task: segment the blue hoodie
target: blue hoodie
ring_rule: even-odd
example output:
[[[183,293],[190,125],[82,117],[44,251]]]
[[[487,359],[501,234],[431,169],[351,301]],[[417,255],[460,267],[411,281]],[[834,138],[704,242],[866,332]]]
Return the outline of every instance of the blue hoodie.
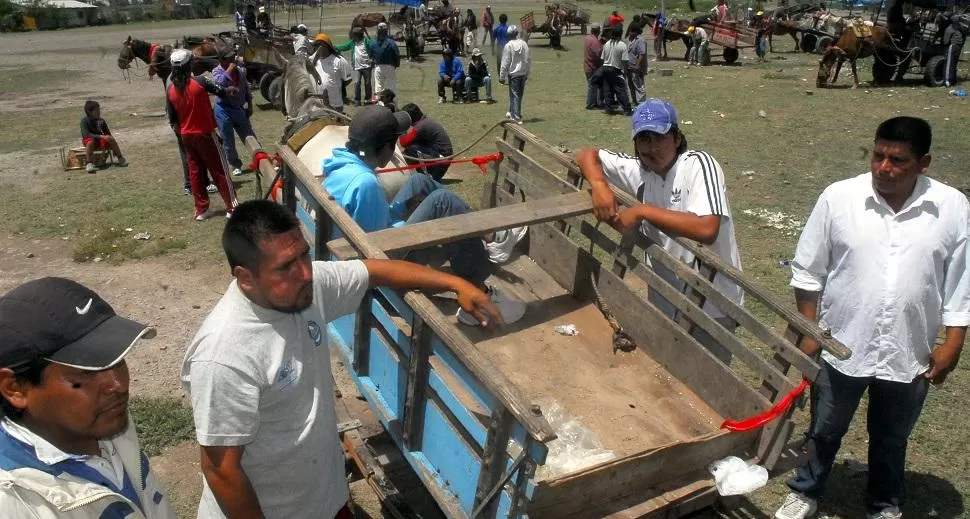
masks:
[[[404,224],[399,213],[393,216],[385,192],[373,170],[356,155],[343,146],[333,150],[333,156],[323,160],[322,167],[324,176],[323,187],[360,226],[366,232],[377,231]]]
[[[465,75],[463,65],[460,59],[452,58],[450,66],[444,58],[439,65],[439,76],[443,77],[445,75],[449,76],[453,79],[451,80],[462,81]]]

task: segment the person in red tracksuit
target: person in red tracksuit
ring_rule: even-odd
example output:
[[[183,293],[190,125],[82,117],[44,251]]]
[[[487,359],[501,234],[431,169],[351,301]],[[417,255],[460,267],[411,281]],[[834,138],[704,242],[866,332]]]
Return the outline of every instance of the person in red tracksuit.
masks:
[[[209,199],[206,187],[205,171],[208,171],[226,205],[226,218],[230,217],[237,204],[233,186],[226,178],[226,170],[215,136],[216,124],[213,110],[209,100],[209,93],[222,97],[235,94],[235,86],[223,88],[203,77],[195,77],[191,72],[192,53],[184,49],[176,49],[171,55],[172,71],[166,97],[166,109],[170,124],[181,137],[187,158],[191,188],[194,200],[196,221],[201,221],[206,218],[209,207]]]

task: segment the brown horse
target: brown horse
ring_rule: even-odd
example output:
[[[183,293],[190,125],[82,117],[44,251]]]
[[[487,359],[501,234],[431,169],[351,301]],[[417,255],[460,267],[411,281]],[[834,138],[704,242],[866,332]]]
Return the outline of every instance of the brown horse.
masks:
[[[366,34],[366,29],[376,27],[378,24],[387,22],[386,16],[381,13],[362,13],[357,15],[356,15],[352,21],[350,29],[352,31],[354,27],[359,27],[365,30]]]
[[[442,51],[446,48],[451,49],[457,57],[462,54],[463,40],[461,31],[462,31],[460,15],[460,11],[456,9],[439,23],[437,29],[442,47]]]
[[[793,39],[795,46],[795,52],[799,52],[799,43],[798,34],[801,29],[794,21],[773,19],[767,24],[766,32],[768,37],[769,51],[773,53],[772,38],[774,36],[790,35]]]
[[[856,31],[852,26],[846,29],[836,43],[828,48],[823,54],[819,62],[819,68],[816,87],[821,88],[834,84],[837,79],[841,67],[845,60],[849,61],[853,76],[853,88],[857,88],[859,84],[856,61],[875,55],[880,50],[887,51],[893,55],[897,50],[886,27],[880,26],[868,27],[871,35],[861,37],[856,35]]]
[[[686,60],[691,46],[690,37],[686,32],[691,22],[684,20],[673,20],[668,22],[664,29],[662,46],[663,58],[667,60],[667,51],[666,46],[667,42],[682,41],[686,48],[684,60]],[[641,15],[641,21],[644,21],[644,25],[645,31],[655,25],[656,21],[656,15],[651,13],[645,13]]]
[[[147,42],[129,37],[123,43],[117,62],[120,69],[127,70],[131,69],[131,64],[136,58],[148,65],[148,77],[152,80],[156,74],[161,78],[164,84],[171,72],[171,64],[169,59],[174,46]],[[192,50],[198,59],[193,60],[193,73],[200,74],[211,71],[219,64],[215,56],[219,55],[217,44],[210,37],[210,42],[196,46]]]

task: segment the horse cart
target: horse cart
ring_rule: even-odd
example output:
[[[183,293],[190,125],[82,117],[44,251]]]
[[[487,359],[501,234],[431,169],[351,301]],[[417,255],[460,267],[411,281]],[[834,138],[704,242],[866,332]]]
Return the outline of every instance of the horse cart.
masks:
[[[800,460],[803,452],[789,443],[796,406],[781,406],[816,376],[820,366],[793,345],[806,335],[842,359],[849,350],[701,245],[680,240],[698,258],[696,271],[638,234],[621,236],[594,223],[591,198],[572,159],[519,126],[507,125],[495,145],[504,158],[492,168],[481,197],[482,210],[463,215],[366,234],[321,187],[319,153],[308,157],[305,147],[329,127],[347,124],[342,115],[308,115],[288,131],[278,150],[281,158],[279,201],[296,212],[315,259],[384,258],[513,227],[530,226],[518,256],[495,271],[490,281],[528,304],[525,318],[496,332],[459,326],[455,318],[456,302],[441,295],[373,289],[355,313],[328,324],[333,349],[382,427],[366,433],[348,417],[344,439],[372,435],[350,453],[377,482],[381,494],[407,498],[382,476],[395,459],[410,470],[447,518],[523,518],[681,516],[714,503],[719,499],[707,467],[714,461],[733,454],[780,472]],[[710,281],[724,275],[742,285],[749,301],[765,309],[766,321],[726,298]],[[778,417],[762,428],[732,432],[721,428],[722,421],[755,416],[770,410]],[[567,432],[579,429],[600,450],[596,458],[569,459],[567,452],[579,447]],[[743,337],[730,332],[700,309],[710,300],[745,329]],[[727,364],[693,338],[702,329],[734,355]],[[661,267],[673,270],[687,285],[683,291],[668,284],[654,270]],[[672,317],[660,310],[647,293],[658,293],[678,310]],[[617,333],[636,343],[634,351],[615,351]],[[378,437],[393,448],[393,457],[372,451]],[[561,336],[553,327],[573,323],[580,334]],[[261,162],[260,172],[274,174],[268,160]],[[620,203],[631,204],[632,198],[618,193]]]
[[[748,47],[754,47],[758,32],[740,20],[726,20],[721,22],[709,21],[701,25],[709,34],[709,41],[723,47],[722,55],[725,62],[729,64],[736,62],[740,55],[740,49]]]

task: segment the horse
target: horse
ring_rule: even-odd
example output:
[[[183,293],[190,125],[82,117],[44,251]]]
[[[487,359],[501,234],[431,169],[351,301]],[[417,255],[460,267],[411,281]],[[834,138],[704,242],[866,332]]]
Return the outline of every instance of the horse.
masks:
[[[681,20],[669,20],[664,28],[662,46],[664,59],[668,58],[666,46],[667,42],[682,41],[686,47],[685,60],[687,59],[686,55],[689,51],[691,47],[690,37],[686,32],[689,23]],[[644,24],[644,28],[651,28],[655,25],[657,17],[652,13],[645,13],[641,15],[641,20]]]
[[[853,76],[853,88],[858,88],[859,82],[856,64],[857,60],[873,56],[879,51],[886,51],[892,55],[896,54],[897,49],[887,28],[882,26],[869,26],[870,36],[857,36],[855,28],[846,29],[836,43],[828,48],[823,54],[819,62],[819,68],[816,86],[820,89],[835,83],[844,60],[849,60]]]
[[[381,23],[386,23],[387,21],[386,17],[381,13],[362,13],[355,16],[351,24],[350,31],[352,32],[355,27],[359,27],[364,30],[366,35],[366,29],[375,27]]]
[[[463,40],[461,32],[462,29],[460,21],[460,12],[456,9],[438,25],[438,31],[442,47],[442,51],[446,48],[450,48],[457,57],[462,54]]]
[[[171,65],[169,58],[174,47],[170,45],[151,43],[138,39],[134,39],[129,35],[122,45],[117,62],[120,69],[129,70],[132,62],[137,58],[149,66],[148,74],[150,80],[157,74],[164,84],[171,72]],[[213,58],[218,55],[217,45],[214,40],[195,47],[191,49],[198,59],[193,60],[192,70],[194,74],[201,74],[212,71],[218,64],[218,60]],[[211,50],[211,54],[201,54],[207,50]]]
[[[316,87],[321,80],[310,59],[301,54],[288,59],[279,58],[285,63],[283,77],[284,104],[287,108],[288,124],[284,131],[284,140],[289,144],[298,130],[314,125],[320,126],[312,137],[295,146],[298,158],[311,170],[322,177],[321,164],[323,159],[332,156],[332,149],[347,146],[349,118],[330,110],[326,96],[315,95]],[[388,201],[392,200],[408,177],[414,174],[414,170],[408,170],[377,175],[378,180],[385,192]],[[393,156],[386,167],[401,167],[406,165],[400,145],[397,145]]]
[[[799,43],[798,34],[802,29],[790,20],[772,19],[768,23],[765,32],[767,36],[769,48],[769,52],[774,52],[772,42],[773,36],[790,35],[793,39],[795,46],[795,52],[799,52]]]
[[[412,18],[406,18],[404,24],[404,38],[407,57],[408,61],[414,61],[418,59],[421,53],[422,39]]]

